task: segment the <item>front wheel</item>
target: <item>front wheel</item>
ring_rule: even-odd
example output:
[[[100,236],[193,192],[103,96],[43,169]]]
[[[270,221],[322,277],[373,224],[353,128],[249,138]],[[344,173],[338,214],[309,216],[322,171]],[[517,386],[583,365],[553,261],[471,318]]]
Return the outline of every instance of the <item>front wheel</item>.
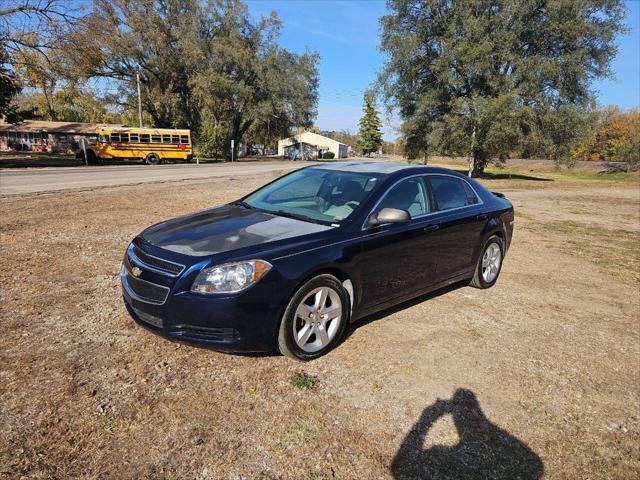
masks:
[[[313,278],[303,285],[293,296],[286,309],[280,325],[278,340],[278,347],[281,353],[293,359],[307,361],[322,356],[338,344],[343,335],[347,325],[350,309],[350,302],[348,294],[337,278],[327,274],[322,274]]]
[[[148,165],[156,165],[160,164],[160,159],[158,155],[154,153],[149,153],[146,157],[144,162]]]
[[[473,277],[469,285],[474,287],[484,289],[492,287],[496,282],[501,270],[502,262],[504,255],[504,241],[499,237],[493,234],[485,243]]]

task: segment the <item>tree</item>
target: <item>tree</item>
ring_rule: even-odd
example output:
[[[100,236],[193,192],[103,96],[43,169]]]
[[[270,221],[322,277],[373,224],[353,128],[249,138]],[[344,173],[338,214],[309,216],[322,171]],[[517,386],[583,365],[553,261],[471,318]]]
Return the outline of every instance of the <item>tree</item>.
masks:
[[[634,109],[625,112],[617,107],[606,107],[595,112],[592,116],[591,128],[573,149],[572,154],[576,160],[592,160],[629,162],[631,166],[640,163],[640,110]]]
[[[367,93],[364,97],[364,107],[363,105],[364,114],[359,122],[360,129],[359,134],[358,145],[363,154],[368,156],[373,152],[377,152],[383,143],[381,129],[382,124],[379,119],[374,102],[373,95]]]
[[[546,137],[548,132],[543,127],[555,116],[578,115],[592,100],[591,81],[610,74],[610,61],[616,54],[615,36],[623,30],[624,8],[620,0],[469,0],[452,2],[448,0],[389,0],[390,14],[382,17],[382,49],[388,58],[379,79],[387,104],[397,108],[402,119],[406,151],[410,158],[435,153],[469,156],[469,175],[478,176],[491,159],[505,159],[533,130]],[[561,134],[545,140],[551,142],[568,140]]]
[[[0,116],[14,117],[16,112],[10,101],[22,90],[21,80],[27,75],[27,85],[36,83],[38,88],[42,88],[45,95],[49,100],[52,93],[52,89],[56,82],[51,78],[54,73],[53,67],[56,63],[51,57],[61,44],[61,40],[67,36],[80,16],[81,11],[63,0],[0,0]]]
[[[0,44],[0,119],[6,116],[9,120],[13,120],[14,108],[12,107],[11,102],[15,95],[19,93],[21,89],[19,85],[16,77],[8,64],[8,59],[4,49]]]
[[[78,51],[80,58],[94,59],[85,63],[92,71],[91,75],[113,79],[130,91],[135,91],[136,75],[141,75],[143,109],[148,112],[155,126],[190,128],[205,147],[203,153],[210,156],[229,156],[230,141],[234,139],[236,147],[248,131],[256,138],[269,138],[286,133],[294,126],[310,126],[316,113],[318,78],[316,53],[297,55],[277,45],[281,22],[274,13],[253,23],[244,3],[239,0],[226,0],[203,2],[196,0],[96,0],[96,9],[85,24],[86,39],[98,37],[100,41],[86,42],[90,46],[100,44],[99,50]],[[125,101],[132,97],[123,95]]]

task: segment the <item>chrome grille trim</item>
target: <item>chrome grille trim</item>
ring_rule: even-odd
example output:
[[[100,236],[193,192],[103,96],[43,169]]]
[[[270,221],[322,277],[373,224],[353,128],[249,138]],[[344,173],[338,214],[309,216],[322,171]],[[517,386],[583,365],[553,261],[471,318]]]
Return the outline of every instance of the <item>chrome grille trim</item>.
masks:
[[[129,273],[124,264],[122,264],[120,270],[121,282],[123,287],[131,298],[146,303],[156,305],[163,305],[167,299],[170,291],[169,287],[160,285],[135,277]],[[135,292],[129,282],[129,277],[134,281],[150,285],[152,287],[164,292],[164,297],[161,301],[154,299],[141,296]]]
[[[132,242],[127,250],[127,254],[131,260],[145,269],[152,271],[156,273],[171,277],[177,277],[184,271],[185,265],[180,264],[163,259],[147,253],[143,251]],[[170,268],[162,268],[162,265],[169,265],[175,267],[172,271]]]

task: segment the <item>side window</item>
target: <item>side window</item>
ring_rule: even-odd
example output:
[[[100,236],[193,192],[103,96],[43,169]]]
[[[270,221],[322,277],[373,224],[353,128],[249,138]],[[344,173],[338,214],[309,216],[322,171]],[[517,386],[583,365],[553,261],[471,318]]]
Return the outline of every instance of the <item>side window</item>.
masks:
[[[140,134],[140,143],[148,143],[150,142],[150,138],[149,134]]]
[[[162,143],[171,143],[171,135],[165,134],[163,134],[162,137]]]
[[[478,202],[477,197],[463,180],[453,177],[430,175],[429,179],[437,205],[439,210],[445,210],[458,208],[473,204]]]
[[[413,217],[425,214],[430,212],[430,206],[428,203],[424,184],[420,177],[416,177],[405,180],[393,187],[386,194],[376,209],[376,213],[385,208],[393,208],[407,211]]]
[[[128,143],[129,141],[129,134],[127,133],[121,133],[120,136],[120,142],[124,143]]]
[[[139,137],[137,133],[130,133],[130,142],[133,143],[138,143],[139,141]]]
[[[178,135],[172,135],[171,138],[172,139],[171,143],[178,144],[180,143],[180,136]]]

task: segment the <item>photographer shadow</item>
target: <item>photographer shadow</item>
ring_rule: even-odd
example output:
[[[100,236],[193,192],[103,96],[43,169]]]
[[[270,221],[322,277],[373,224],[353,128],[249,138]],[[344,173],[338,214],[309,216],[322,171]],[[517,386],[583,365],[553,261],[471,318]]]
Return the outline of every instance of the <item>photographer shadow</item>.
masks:
[[[438,400],[424,410],[420,418],[406,436],[392,463],[391,470],[395,479],[442,479],[483,480],[487,479],[514,480],[532,480],[541,478],[544,470],[543,462],[527,445],[494,424],[485,416],[474,393],[465,389],[458,389],[451,400]],[[454,446],[434,446],[427,449],[423,447],[427,434],[436,421],[447,414],[451,414],[460,441]]]

